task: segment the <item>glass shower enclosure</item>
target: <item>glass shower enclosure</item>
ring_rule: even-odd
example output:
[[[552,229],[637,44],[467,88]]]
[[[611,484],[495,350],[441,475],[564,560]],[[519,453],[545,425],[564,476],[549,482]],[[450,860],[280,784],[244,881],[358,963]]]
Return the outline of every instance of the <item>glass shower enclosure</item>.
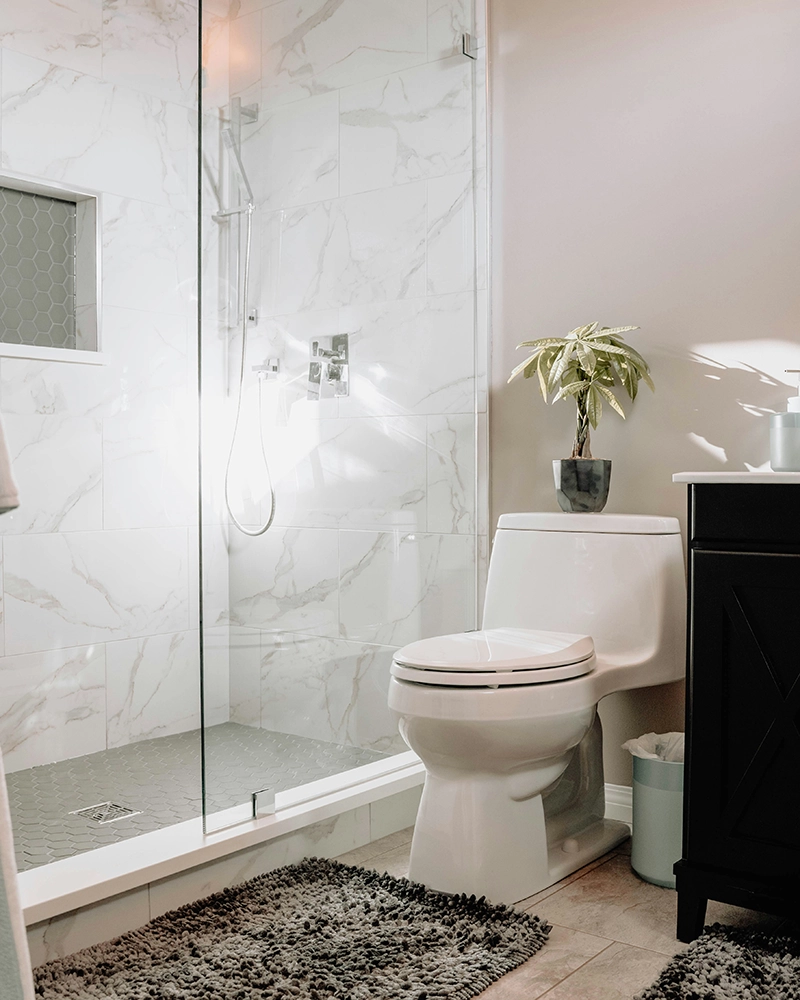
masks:
[[[427,635],[475,629],[485,542],[484,480],[481,476],[485,358],[485,270],[477,250],[483,238],[484,171],[482,30],[471,3],[382,0],[349,0],[333,5],[288,0],[215,16],[206,4],[202,122],[202,241],[203,641],[205,816],[240,804],[246,817],[252,794],[266,788],[258,804],[270,808],[271,795],[406,751],[386,704],[391,659],[396,648]]]
[[[30,0],[6,7],[0,50],[0,410],[20,492],[20,508],[1,517],[2,589],[0,640],[0,732],[20,867],[31,875],[45,866],[203,816],[209,830],[248,817],[256,791],[264,810],[293,790],[383,767],[405,748],[385,704],[393,650],[425,635],[475,628],[487,548],[485,450],[486,303],[484,14],[471,0],[221,0],[64,4]]]

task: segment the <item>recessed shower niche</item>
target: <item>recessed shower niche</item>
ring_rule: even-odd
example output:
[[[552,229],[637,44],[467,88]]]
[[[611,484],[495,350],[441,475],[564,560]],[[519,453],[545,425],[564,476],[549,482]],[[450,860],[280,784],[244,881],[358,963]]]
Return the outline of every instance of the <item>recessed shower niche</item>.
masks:
[[[0,175],[0,343],[27,348],[98,351],[98,212],[96,196]]]

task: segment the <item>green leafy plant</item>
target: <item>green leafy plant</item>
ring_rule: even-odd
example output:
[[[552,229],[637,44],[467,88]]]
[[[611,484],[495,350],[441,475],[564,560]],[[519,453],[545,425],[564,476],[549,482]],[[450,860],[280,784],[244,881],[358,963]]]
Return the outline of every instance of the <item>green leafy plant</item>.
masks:
[[[625,342],[621,334],[640,328],[633,326],[608,328],[596,322],[574,329],[563,338],[543,338],[518,344],[518,349],[523,347],[534,348],[529,357],[512,371],[508,383],[520,374],[527,378],[538,376],[540,389],[545,402],[551,393],[555,393],[551,402],[572,397],[577,404],[577,425],[571,458],[592,458],[590,446],[590,427],[596,429],[602,415],[604,399],[624,420],[625,414],[612,389],[619,381],[633,402],[637,394],[639,381],[643,379],[652,391],[654,385],[649,373],[649,366],[638,352]]]

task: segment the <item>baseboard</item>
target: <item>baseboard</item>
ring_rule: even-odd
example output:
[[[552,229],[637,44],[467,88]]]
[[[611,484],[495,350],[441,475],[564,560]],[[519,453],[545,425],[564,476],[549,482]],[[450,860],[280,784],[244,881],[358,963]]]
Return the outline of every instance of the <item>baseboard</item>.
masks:
[[[632,787],[605,783],[606,818],[621,821],[632,827]]]

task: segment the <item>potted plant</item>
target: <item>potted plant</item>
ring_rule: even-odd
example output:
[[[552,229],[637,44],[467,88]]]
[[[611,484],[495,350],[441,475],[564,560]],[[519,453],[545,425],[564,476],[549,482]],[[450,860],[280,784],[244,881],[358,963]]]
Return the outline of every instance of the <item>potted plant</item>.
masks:
[[[650,389],[654,389],[648,365],[639,353],[625,343],[622,334],[639,328],[632,326],[608,328],[596,322],[574,329],[565,338],[543,338],[521,343],[518,347],[533,348],[531,355],[512,371],[509,382],[521,373],[526,378],[537,376],[544,401],[554,392],[552,402],[570,397],[577,405],[577,424],[571,457],[553,461],[557,500],[563,510],[574,512],[597,512],[603,509],[607,501],[612,461],[593,458],[590,445],[590,428],[596,429],[602,415],[604,400],[624,419],[625,414],[612,389],[619,382],[633,402],[637,394],[639,381],[644,380]]]

